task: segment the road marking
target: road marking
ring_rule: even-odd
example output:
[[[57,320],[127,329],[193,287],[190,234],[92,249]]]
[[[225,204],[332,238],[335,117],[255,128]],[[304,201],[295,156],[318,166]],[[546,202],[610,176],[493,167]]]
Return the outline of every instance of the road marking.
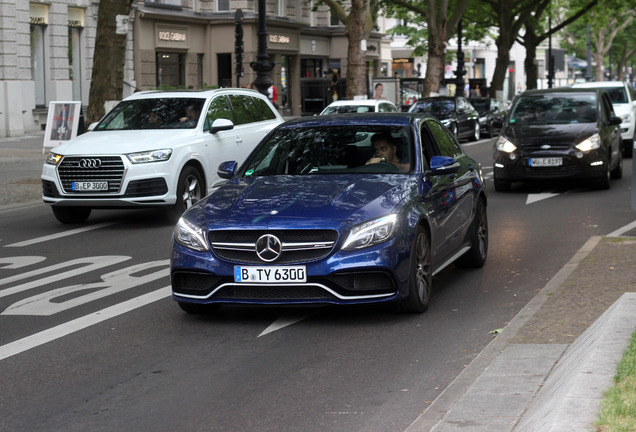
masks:
[[[82,233],[88,231],[102,228],[108,226],[116,224],[118,222],[108,222],[99,224],[91,225],[54,234],[33,239],[21,242],[6,245],[3,247],[23,247],[64,237]]]
[[[540,193],[538,194],[528,194],[526,205],[536,202],[554,197],[560,195],[559,193]]]
[[[281,329],[301,321],[313,315],[313,314],[300,313],[296,312],[288,312],[282,316],[261,333],[258,337],[260,337]]]
[[[615,231],[607,235],[609,237],[617,237],[621,236],[626,232],[636,228],[636,221],[622,227]]]
[[[59,325],[24,338],[7,344],[0,347],[0,361],[65,336],[123,314],[125,313],[171,296],[171,287],[167,286],[157,290],[90,314]]]

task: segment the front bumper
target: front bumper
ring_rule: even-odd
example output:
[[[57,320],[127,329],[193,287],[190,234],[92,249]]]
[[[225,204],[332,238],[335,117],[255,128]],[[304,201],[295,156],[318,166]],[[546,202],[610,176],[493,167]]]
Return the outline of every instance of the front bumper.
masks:
[[[394,238],[385,243],[359,251],[333,251],[326,257],[317,261],[292,264],[306,266],[307,281],[303,283],[238,283],[234,281],[234,268],[243,264],[230,262],[219,258],[214,252],[196,252],[174,242],[171,260],[171,280],[174,299],[179,302],[206,304],[219,303],[283,305],[302,304],[351,304],[385,302],[405,297],[408,293],[409,255],[408,250],[397,251],[396,243],[399,239]]]
[[[567,153],[545,152],[538,152],[530,154],[516,153],[516,158],[512,159],[510,153],[495,151],[494,175],[497,180],[508,181],[525,181],[559,179],[596,179],[603,178],[606,174],[606,165],[608,161],[599,150],[594,150],[578,158],[573,150]],[[563,163],[559,166],[532,166],[529,160],[533,158],[561,158]]]

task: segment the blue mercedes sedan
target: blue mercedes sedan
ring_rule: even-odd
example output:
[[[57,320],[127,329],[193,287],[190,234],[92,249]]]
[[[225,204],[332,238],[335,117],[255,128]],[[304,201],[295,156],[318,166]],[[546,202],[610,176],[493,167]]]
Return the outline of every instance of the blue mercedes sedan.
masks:
[[[171,260],[171,280],[173,297],[185,312],[200,313],[222,304],[284,305],[351,304],[392,302],[404,313],[421,313],[427,309],[431,295],[433,276],[452,263],[463,266],[480,267],[485,264],[488,247],[487,196],[480,165],[465,153],[453,135],[435,118],[422,114],[400,113],[374,113],[350,115],[305,117],[286,122],[269,133],[241,166],[232,161],[220,163],[218,175],[228,181],[185,212],[175,228]]]

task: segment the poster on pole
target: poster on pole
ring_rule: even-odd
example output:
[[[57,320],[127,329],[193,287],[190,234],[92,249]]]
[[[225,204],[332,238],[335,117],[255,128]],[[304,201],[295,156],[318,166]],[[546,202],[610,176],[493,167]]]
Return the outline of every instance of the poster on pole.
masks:
[[[80,119],[81,101],[51,101],[49,107],[46,126],[44,144],[44,149],[48,147],[53,147],[63,143],[77,136]]]

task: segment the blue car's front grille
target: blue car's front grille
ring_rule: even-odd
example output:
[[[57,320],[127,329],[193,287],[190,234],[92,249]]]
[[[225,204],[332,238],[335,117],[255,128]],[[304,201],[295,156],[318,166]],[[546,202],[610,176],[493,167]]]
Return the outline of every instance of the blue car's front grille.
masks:
[[[178,271],[172,274],[172,288],[175,294],[187,297],[205,298],[215,301],[225,301],[237,300],[258,302],[263,301],[316,301],[343,298],[356,298],[362,296],[389,295],[396,293],[397,288],[389,272],[379,271],[335,274],[323,277],[308,277],[307,283],[295,284],[248,284],[234,283],[232,277],[220,276],[209,273],[202,273]]]
[[[311,262],[324,258],[330,253],[338,237],[337,231],[331,230],[221,230],[209,232],[208,238],[214,252],[221,259],[236,263],[247,264],[285,264]],[[263,261],[256,252],[258,239],[267,234],[275,236],[283,246],[279,257],[272,261]]]

